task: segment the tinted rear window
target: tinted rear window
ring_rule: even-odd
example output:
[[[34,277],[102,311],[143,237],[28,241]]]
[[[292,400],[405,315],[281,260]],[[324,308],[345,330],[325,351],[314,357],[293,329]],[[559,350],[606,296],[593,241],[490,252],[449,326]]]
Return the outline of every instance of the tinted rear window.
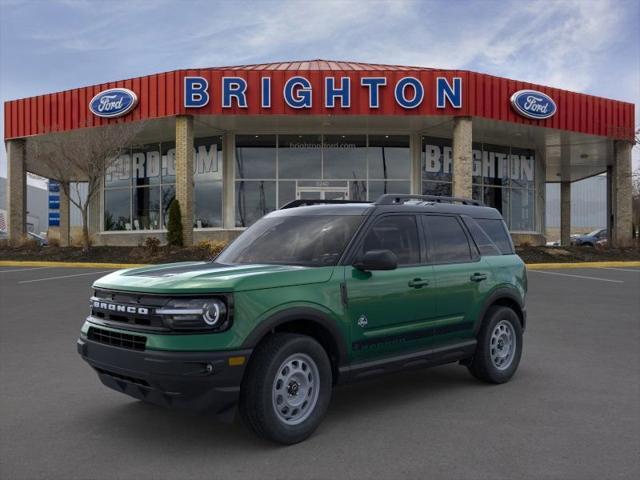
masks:
[[[475,220],[498,248],[502,254],[512,254],[514,253],[512,241],[505,224],[503,220],[499,219],[482,219],[476,218]]]
[[[471,253],[469,243],[465,233],[457,218],[448,216],[425,216],[423,218],[424,226],[428,233],[430,257],[430,261],[434,263],[446,263],[467,262],[471,261]]]
[[[485,256],[498,255],[502,255],[501,251],[472,217],[463,216],[462,218],[479,250],[481,255]]]

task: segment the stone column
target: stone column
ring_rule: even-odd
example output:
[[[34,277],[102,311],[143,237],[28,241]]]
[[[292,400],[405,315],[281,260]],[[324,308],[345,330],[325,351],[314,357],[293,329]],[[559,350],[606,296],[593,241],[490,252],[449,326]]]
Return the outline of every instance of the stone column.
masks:
[[[571,223],[571,181],[563,181],[560,185],[560,244],[564,246],[570,245]]]
[[[26,218],[27,212],[26,208],[27,198],[25,159],[25,141],[21,139],[11,140],[6,142],[7,154],[7,197],[6,201],[7,221],[9,240],[13,245],[22,241],[27,232],[26,225]]]
[[[65,192],[65,187],[67,190],[71,187],[68,182],[65,186],[60,181],[60,213],[59,236],[60,246],[66,247],[70,245],[70,203],[69,196]]]
[[[176,156],[175,160],[176,166],[176,198],[179,202],[182,216],[183,242],[184,246],[189,246],[193,244],[193,231],[194,211],[193,204],[194,200],[193,183],[194,151],[194,138],[193,117],[185,115],[176,117]]]
[[[611,240],[611,245],[618,247],[629,247],[632,243],[632,165],[631,167],[632,158],[631,154],[632,148],[632,143],[618,140],[615,144],[615,155],[612,180],[613,219],[611,232],[609,233]]]
[[[228,229],[232,229],[236,227],[235,220],[235,208],[236,204],[235,197],[235,134],[227,133],[223,137],[223,162],[222,169],[223,189],[222,216],[223,228]]]
[[[452,191],[454,197],[472,198],[472,170],[473,166],[472,149],[472,119],[469,117],[454,117],[452,158],[453,166],[453,187]]]
[[[410,189],[410,193],[416,195],[422,195],[422,137],[419,133],[410,135],[411,174]]]

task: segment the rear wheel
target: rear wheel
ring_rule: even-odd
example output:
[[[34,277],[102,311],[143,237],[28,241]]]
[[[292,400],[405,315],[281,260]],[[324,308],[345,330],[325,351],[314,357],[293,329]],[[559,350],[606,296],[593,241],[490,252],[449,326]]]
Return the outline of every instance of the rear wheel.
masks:
[[[523,341],[522,336],[522,329],[518,315],[510,307],[496,306],[489,309],[479,333],[477,349],[468,367],[472,375],[481,380],[491,383],[503,383],[508,381],[514,374],[518,367],[522,352]]]
[[[253,353],[249,367],[242,384],[240,402],[240,412],[245,424],[259,436],[283,444],[291,444],[299,442],[310,436],[320,423],[328,407],[332,386],[331,364],[325,351],[320,344],[310,337],[288,333],[280,333],[270,337],[260,344]]]

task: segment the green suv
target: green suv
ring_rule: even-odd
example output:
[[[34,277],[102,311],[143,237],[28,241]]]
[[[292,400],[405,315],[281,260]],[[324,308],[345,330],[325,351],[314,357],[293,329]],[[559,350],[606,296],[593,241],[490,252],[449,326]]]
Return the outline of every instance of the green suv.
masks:
[[[286,445],[302,441],[315,430],[327,412],[333,386],[397,370],[459,362],[477,378],[492,383],[504,383],[514,375],[520,361],[525,323],[526,268],[514,249],[500,212],[471,200],[432,196],[384,195],[374,203],[338,201],[297,200],[262,218],[238,237],[212,262],[187,262],[116,271],[94,282],[89,314],[77,343],[79,354],[93,367],[104,385],[144,401],[167,406],[210,410],[231,419],[237,405],[244,421],[257,435]]]

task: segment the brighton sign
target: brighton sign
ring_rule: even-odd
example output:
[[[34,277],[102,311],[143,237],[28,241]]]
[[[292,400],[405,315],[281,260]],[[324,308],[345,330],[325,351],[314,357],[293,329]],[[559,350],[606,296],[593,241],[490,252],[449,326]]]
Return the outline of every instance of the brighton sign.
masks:
[[[114,118],[124,116],[136,107],[138,100],[137,95],[131,90],[123,88],[112,88],[101,92],[94,96],[89,103],[89,108],[94,115],[104,118]]]
[[[556,104],[551,97],[541,92],[533,90],[521,90],[514,93],[511,97],[511,103],[514,109],[522,116],[527,118],[540,120],[547,119],[555,115],[557,108]]]
[[[359,95],[362,90],[367,95],[369,108],[374,109],[380,108],[383,89],[388,86],[392,90],[396,104],[405,109],[415,109],[421,105],[425,97],[425,89],[423,83],[417,78],[410,76],[401,77],[392,84],[386,77],[362,77],[354,86],[351,77],[338,77],[328,76],[323,79],[323,107],[350,109],[352,95]],[[303,76],[294,76],[285,81],[281,92],[273,92],[271,77],[261,77],[259,84],[259,98],[261,108],[272,108],[272,100],[275,94],[288,106],[294,109],[311,109],[313,105],[313,87],[311,81]],[[250,86],[245,78],[235,77],[222,77],[220,88],[220,104],[222,108],[248,108],[247,92]],[[435,83],[435,92],[436,108],[462,108],[463,86],[462,77],[447,78],[438,76]],[[211,101],[212,91],[206,78],[198,76],[185,76],[184,81],[184,90],[183,104],[185,108],[193,109],[205,107]]]

